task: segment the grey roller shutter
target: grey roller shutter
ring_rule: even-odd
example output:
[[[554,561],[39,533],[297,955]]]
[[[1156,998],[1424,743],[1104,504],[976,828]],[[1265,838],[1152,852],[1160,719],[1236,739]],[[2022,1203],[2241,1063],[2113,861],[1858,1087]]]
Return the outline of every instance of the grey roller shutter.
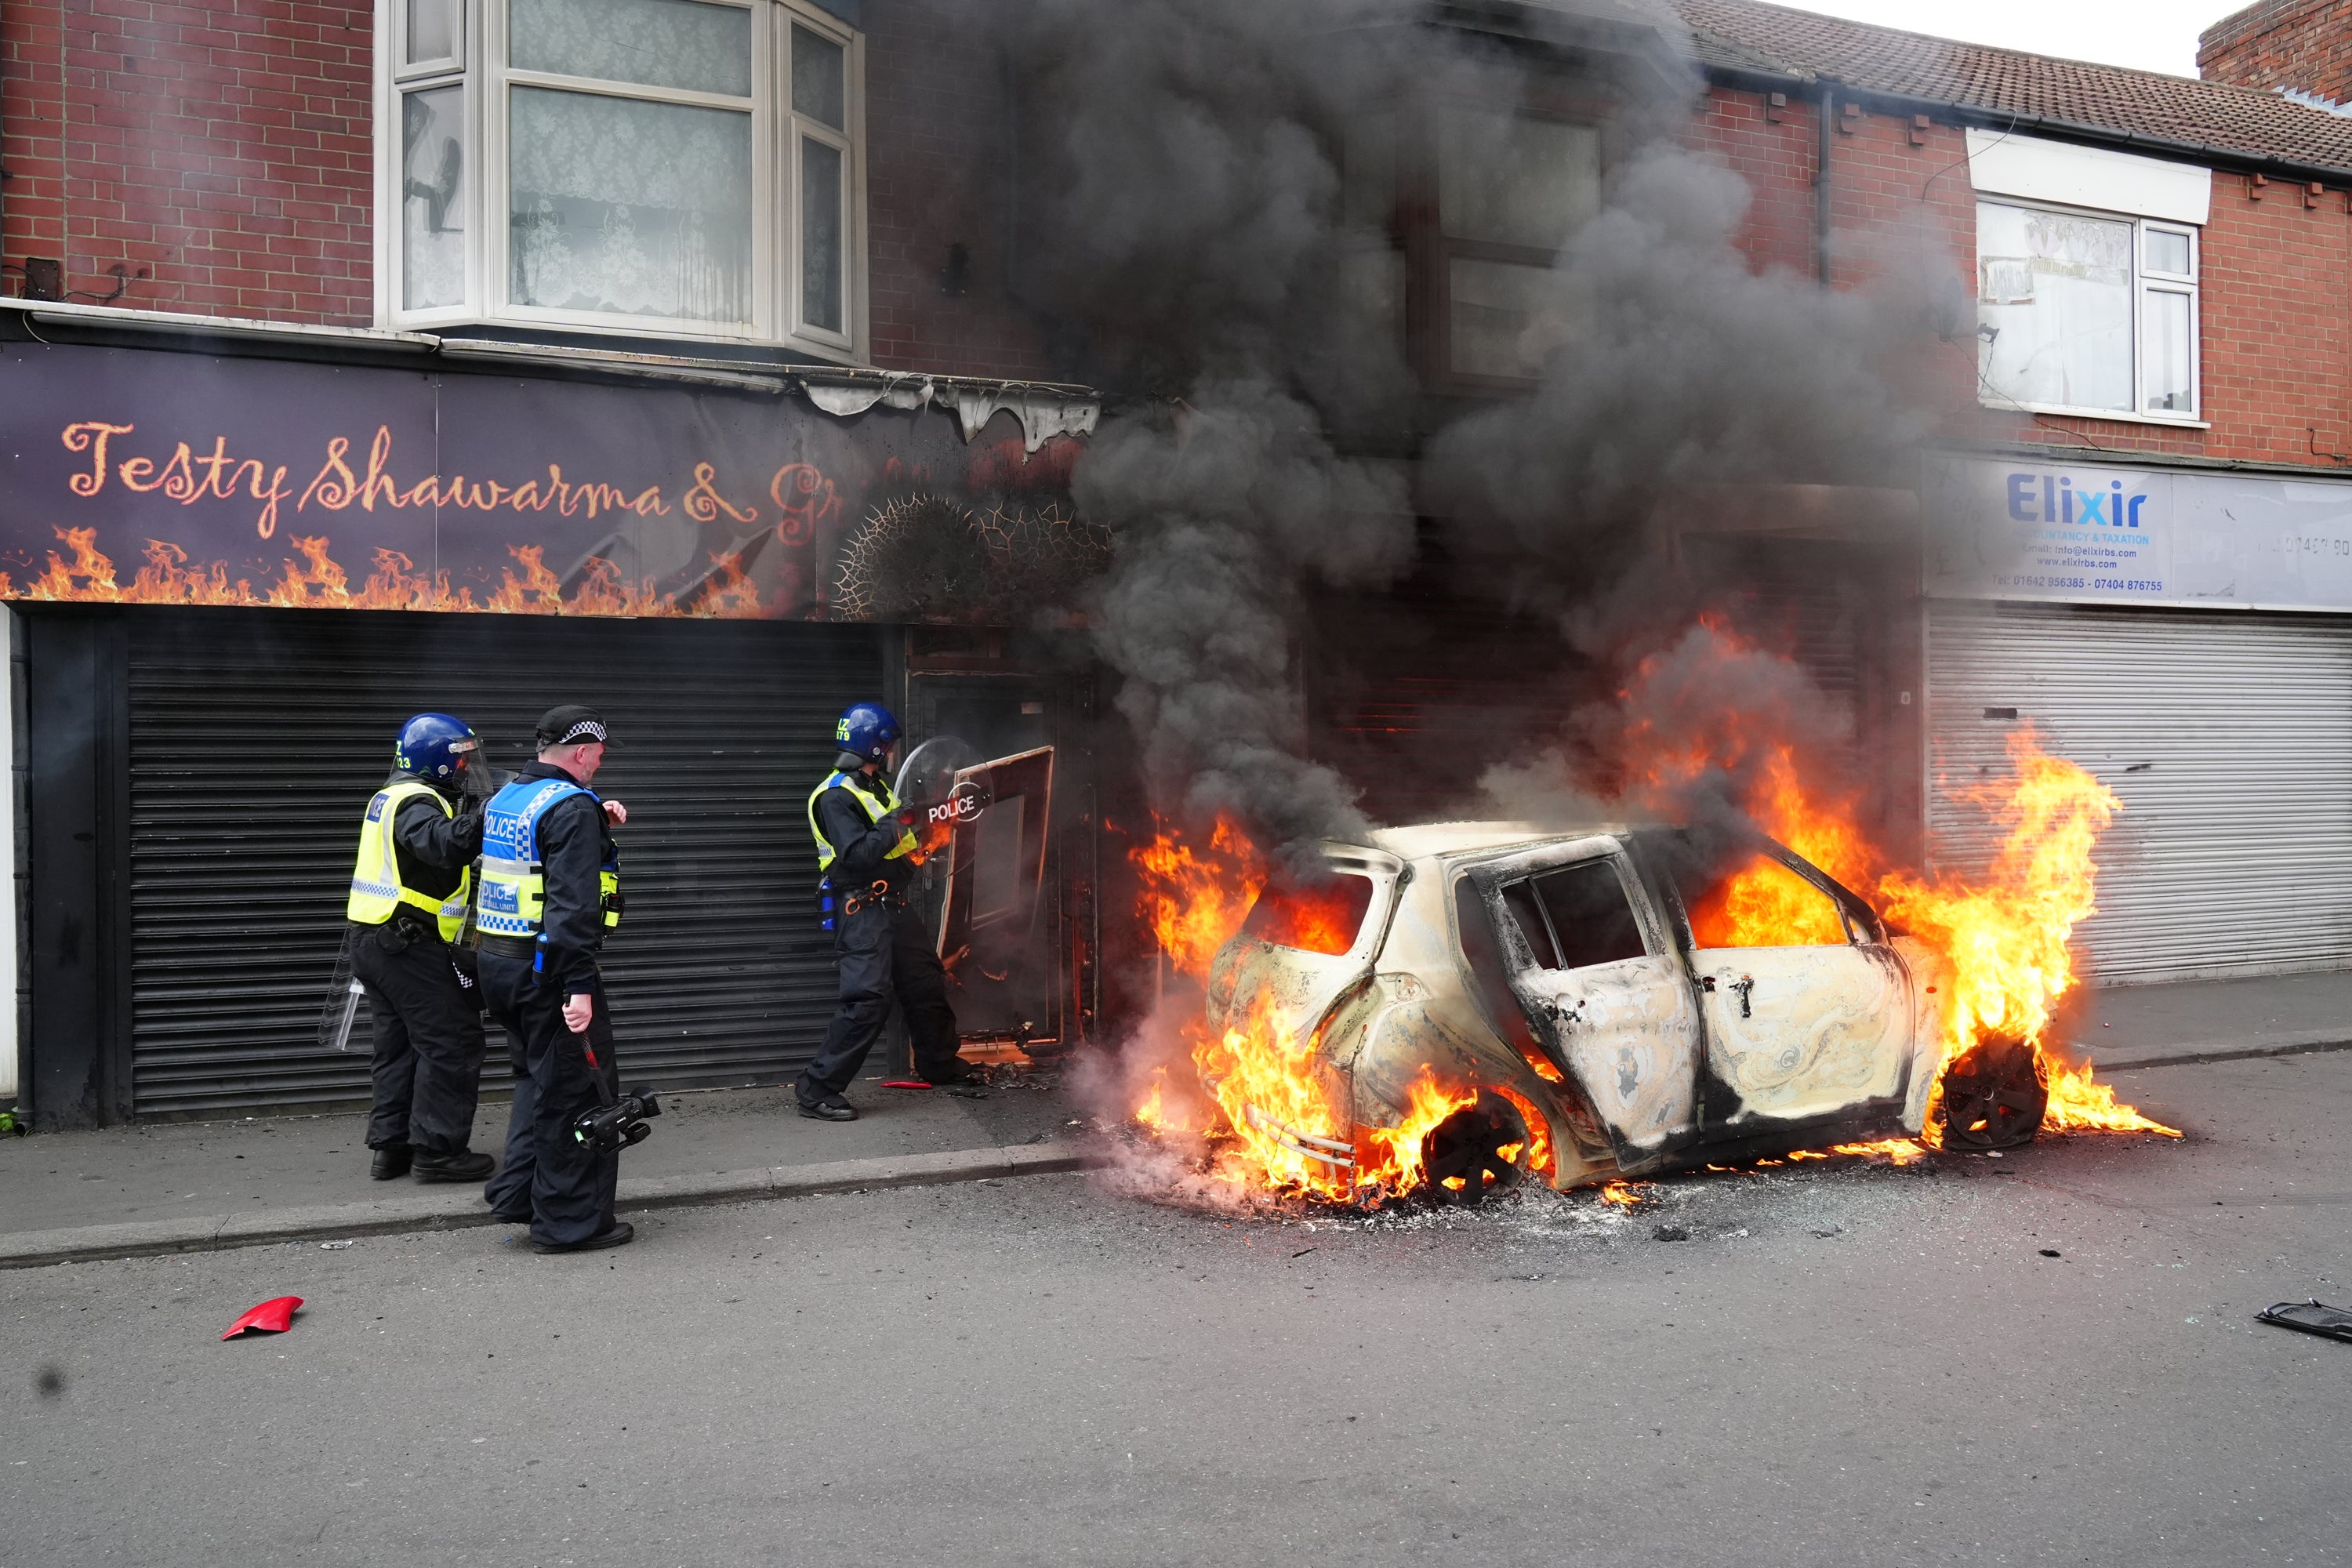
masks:
[[[130,617],[131,1007],[134,1111],[141,1116],[212,1114],[364,1100],[365,1056],[320,1053],[313,1027],[337,942],[361,811],[385,773],[398,723],[419,710],[454,710],[486,737],[493,763],[510,770],[528,759],[532,721],[555,701],[588,701],[604,710],[617,740],[595,786],[628,805],[632,821],[618,832],[628,912],[608,946],[606,969],[626,1077],[670,1087],[777,1080],[808,1058],[835,1004],[830,938],[817,929],[804,797],[831,763],[830,722],[847,702],[880,692],[880,637],[873,628],[784,623],[145,609]],[[488,1082],[502,1080],[505,1053],[494,1037]]]
[[[1954,792],[2005,770],[2007,734],[2030,721],[2052,749],[2092,771],[2125,805],[2099,847],[2098,913],[2082,927],[2078,950],[2088,975],[2112,983],[2326,969],[2352,964],[2352,623],[2341,618],[2078,606],[1937,604],[1930,619],[1931,833],[1939,858],[1958,868],[1981,864],[1993,840],[1984,822]]]

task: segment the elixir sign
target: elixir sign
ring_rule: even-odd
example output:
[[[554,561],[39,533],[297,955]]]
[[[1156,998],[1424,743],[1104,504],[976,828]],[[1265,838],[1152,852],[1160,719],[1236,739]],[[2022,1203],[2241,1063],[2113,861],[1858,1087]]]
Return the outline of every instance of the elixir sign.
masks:
[[[1922,498],[1927,526],[1927,586],[1931,596],[2229,608],[2352,611],[2352,480],[2140,468],[2077,461],[2057,463],[1938,456],[1926,461]]]

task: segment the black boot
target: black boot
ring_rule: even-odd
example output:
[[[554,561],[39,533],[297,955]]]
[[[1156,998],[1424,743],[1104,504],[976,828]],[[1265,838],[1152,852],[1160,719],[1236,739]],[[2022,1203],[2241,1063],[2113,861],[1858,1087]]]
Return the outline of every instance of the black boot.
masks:
[[[412,1165],[412,1148],[404,1143],[376,1149],[373,1152],[371,1167],[372,1179],[381,1181],[395,1179],[409,1173]]]
[[[496,1158],[488,1152],[461,1151],[454,1153],[440,1155],[427,1154],[416,1156],[414,1163],[415,1174],[419,1183],[449,1183],[482,1181],[496,1170]]]

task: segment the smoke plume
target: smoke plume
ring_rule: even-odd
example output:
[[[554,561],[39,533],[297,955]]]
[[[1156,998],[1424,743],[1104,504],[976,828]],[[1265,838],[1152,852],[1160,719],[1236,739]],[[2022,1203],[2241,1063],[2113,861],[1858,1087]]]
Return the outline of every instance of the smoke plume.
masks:
[[[1413,567],[1425,533],[1454,565],[1454,589],[1541,616],[1599,672],[1600,711],[1578,707],[1554,736],[1559,796],[1605,786],[1587,764],[1630,720],[1608,712],[1633,662],[1667,649],[1692,622],[1688,586],[1657,550],[1657,520],[1695,486],[1885,483],[1923,426],[1883,370],[1918,317],[1898,300],[1755,268],[1735,243],[1749,198],[1740,177],[1692,150],[1696,75],[1612,79],[1612,165],[1594,211],[1577,215],[1516,347],[1537,375],[1531,389],[1449,422],[1431,414],[1400,327],[1391,205],[1403,127],[1429,127],[1465,102],[1507,112],[1448,124],[1496,124],[1545,90],[1533,52],[1461,27],[1433,27],[1413,0],[1038,0],[1024,39],[1050,205],[1035,216],[1032,292],[1096,381],[1130,398],[1077,469],[1077,504],[1117,534],[1116,560],[1088,604],[1098,652],[1122,679],[1118,706],[1137,731],[1156,805],[1192,820],[1226,809],[1271,843],[1351,833],[1365,826],[1351,782],[1308,757],[1296,644],[1307,595],[1321,587],[1380,590]],[[1504,140],[1447,153],[1507,200],[1524,151]],[[1565,27],[1595,13],[1654,16],[1662,41],[1681,37],[1669,15],[1586,2],[1524,14]],[[1497,785],[1526,797],[1538,776],[1524,765]]]

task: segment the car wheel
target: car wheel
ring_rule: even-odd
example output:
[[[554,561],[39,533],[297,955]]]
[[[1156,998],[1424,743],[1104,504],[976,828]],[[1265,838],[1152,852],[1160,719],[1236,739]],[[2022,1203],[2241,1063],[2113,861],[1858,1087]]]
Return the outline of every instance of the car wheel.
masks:
[[[2033,1141],[2047,1106],[2048,1089],[2032,1047],[2019,1038],[1997,1037],[1985,1039],[1956,1060],[1943,1076],[1941,1101],[1936,1116],[1939,1143],[1944,1149],[1974,1152],[2020,1147]]]
[[[1431,1201],[1439,1205],[1477,1205],[1489,1192],[1501,1192],[1516,1186],[1524,1172],[1517,1162],[1525,1152],[1530,1137],[1525,1120],[1508,1099],[1482,1088],[1475,1103],[1454,1113],[1425,1135],[1422,1152]]]

